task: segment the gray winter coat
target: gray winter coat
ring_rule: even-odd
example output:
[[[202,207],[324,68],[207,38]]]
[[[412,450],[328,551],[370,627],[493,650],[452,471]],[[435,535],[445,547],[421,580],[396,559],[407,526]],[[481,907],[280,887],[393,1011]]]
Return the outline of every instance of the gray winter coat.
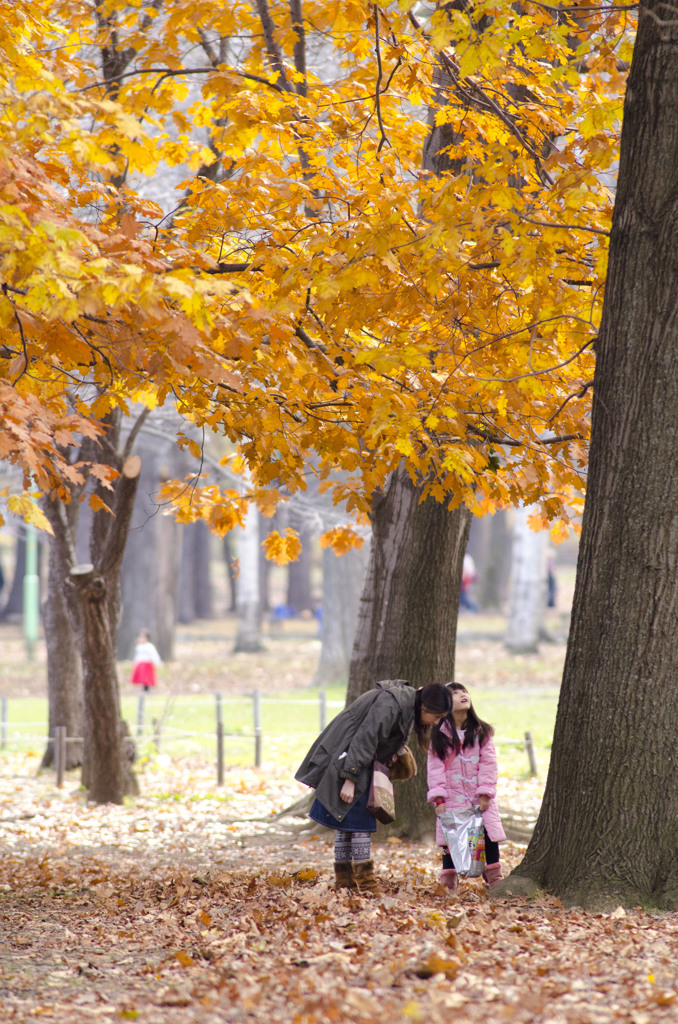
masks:
[[[342,821],[350,809],[369,788],[373,761],[378,760],[385,763],[406,743],[414,724],[415,689],[404,680],[388,681],[378,682],[375,688],[363,694],[333,720],[315,741],[295,775],[297,780],[315,789],[317,798],[338,821]],[[340,799],[339,792],[345,778],[355,782],[354,800],[350,804]]]

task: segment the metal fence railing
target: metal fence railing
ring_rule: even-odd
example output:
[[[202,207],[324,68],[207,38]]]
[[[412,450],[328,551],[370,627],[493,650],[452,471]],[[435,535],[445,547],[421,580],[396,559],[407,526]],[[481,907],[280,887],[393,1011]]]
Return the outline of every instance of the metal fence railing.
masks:
[[[122,698],[122,717],[129,722],[136,751],[148,748],[180,755],[200,752],[216,759],[217,784],[223,784],[226,755],[252,744],[252,759],[256,768],[262,765],[264,743],[278,753],[285,748],[296,751],[304,740],[308,744],[344,706],[344,701],[329,700],[325,692],[320,691],[316,697],[296,698],[267,695],[256,690],[249,696],[225,697],[222,693],[164,698],[142,692],[134,698]],[[56,744],[54,760],[58,783],[62,783],[66,762],[66,744],[83,741],[81,737],[67,735],[65,726],[56,727],[52,738],[47,736],[47,702],[44,700],[44,717],[32,720],[10,713],[10,701],[6,696],[0,699],[0,750],[19,749],[24,745]],[[530,775],[539,775],[532,733],[527,731],[522,739],[494,737],[495,745],[523,749],[527,755]],[[28,699],[16,697],[11,703],[13,710]]]

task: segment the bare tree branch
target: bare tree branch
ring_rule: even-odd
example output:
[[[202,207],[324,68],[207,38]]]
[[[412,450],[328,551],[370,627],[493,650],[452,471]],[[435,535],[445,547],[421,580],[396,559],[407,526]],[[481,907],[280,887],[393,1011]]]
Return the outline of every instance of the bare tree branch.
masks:
[[[263,31],[266,48],[272,70],[277,73],[283,90],[289,92],[293,91],[287,78],[282,54],[275,40],[275,28],[267,0],[256,0],[256,5]]]
[[[294,58],[296,71],[303,76],[303,81],[296,83],[296,90],[299,95],[307,96],[306,41],[304,24],[301,4],[301,0],[290,0],[290,10],[293,26],[296,36],[294,47]]]

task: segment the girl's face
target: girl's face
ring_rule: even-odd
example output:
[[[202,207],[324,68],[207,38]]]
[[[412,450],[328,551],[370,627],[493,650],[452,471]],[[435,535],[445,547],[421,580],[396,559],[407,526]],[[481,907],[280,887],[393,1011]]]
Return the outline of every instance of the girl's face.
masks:
[[[453,705],[452,711],[467,711],[471,705],[471,700],[468,693],[465,689],[455,689],[452,691]]]

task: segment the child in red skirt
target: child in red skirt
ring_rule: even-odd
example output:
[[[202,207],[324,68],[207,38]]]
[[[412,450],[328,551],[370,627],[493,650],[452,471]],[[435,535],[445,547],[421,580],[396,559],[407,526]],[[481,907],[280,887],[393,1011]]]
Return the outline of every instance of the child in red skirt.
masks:
[[[144,691],[147,692],[157,684],[156,667],[162,663],[157,650],[150,640],[148,631],[142,630],[138,636],[134,654],[134,661],[131,679],[132,684],[143,686]]]

